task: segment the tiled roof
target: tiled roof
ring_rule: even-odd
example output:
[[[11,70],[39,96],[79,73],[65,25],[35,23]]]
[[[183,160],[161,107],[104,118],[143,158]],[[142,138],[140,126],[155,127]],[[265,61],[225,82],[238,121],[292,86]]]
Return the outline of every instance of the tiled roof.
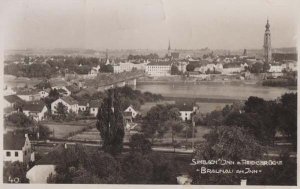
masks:
[[[70,105],[78,104],[78,101],[73,98],[69,96],[64,96],[66,97],[61,97],[61,99]]]
[[[88,104],[88,100],[78,100],[78,105],[81,106],[86,106]]]
[[[26,103],[23,108],[24,111],[39,112],[41,112],[43,109],[45,105],[43,102],[38,102],[40,103]]]
[[[39,90],[33,89],[35,90],[27,89],[25,90],[21,90],[17,92],[17,95],[32,95],[40,93],[39,92]]]
[[[157,61],[159,62],[152,61],[154,62],[150,62],[150,63],[146,65],[149,66],[155,65],[164,66],[169,66],[173,63],[169,61]]]
[[[5,134],[4,135],[4,144],[3,146],[4,150],[21,150],[25,143],[25,135],[22,133],[9,132]]]
[[[178,102],[177,104],[176,102],[176,107],[181,111],[193,111],[194,104],[189,102],[188,103],[184,102]]]
[[[7,95],[9,96],[4,96],[4,99],[11,103],[21,102],[25,102],[23,100],[16,95]]]
[[[101,100],[91,100],[89,105],[91,106],[89,107],[98,107],[96,108],[100,107],[100,106],[102,102]]]

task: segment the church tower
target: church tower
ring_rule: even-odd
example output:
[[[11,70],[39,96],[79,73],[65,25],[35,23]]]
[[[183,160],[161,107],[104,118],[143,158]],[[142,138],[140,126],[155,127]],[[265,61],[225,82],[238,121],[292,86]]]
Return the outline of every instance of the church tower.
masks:
[[[272,58],[271,45],[271,36],[270,27],[269,20],[267,20],[267,23],[265,27],[266,28],[264,36],[264,43],[263,47],[264,49],[264,59],[265,63],[271,63]]]
[[[171,57],[171,50],[170,39],[169,41],[168,52],[168,56]]]

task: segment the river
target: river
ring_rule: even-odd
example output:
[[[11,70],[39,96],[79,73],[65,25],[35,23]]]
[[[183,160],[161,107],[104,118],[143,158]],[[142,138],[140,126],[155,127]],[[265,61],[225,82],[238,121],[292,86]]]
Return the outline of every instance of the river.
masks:
[[[166,84],[145,84],[137,83],[136,89],[145,92],[147,91],[153,93],[160,94],[166,97],[172,97],[195,98],[223,99],[246,100],[250,96],[255,96],[269,100],[275,99],[279,97],[283,94],[288,92],[296,92],[296,90],[291,90],[286,88],[274,87],[259,86],[254,84],[234,84],[226,83],[228,84],[216,83],[207,83],[201,84],[203,83],[197,84],[188,83]]]

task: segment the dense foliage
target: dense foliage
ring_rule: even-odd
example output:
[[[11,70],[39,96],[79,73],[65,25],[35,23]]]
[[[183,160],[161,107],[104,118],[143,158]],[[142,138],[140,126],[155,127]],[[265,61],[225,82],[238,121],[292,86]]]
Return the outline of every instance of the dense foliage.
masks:
[[[61,149],[60,152],[56,152],[53,154],[53,158],[59,160],[56,169],[56,174],[52,175],[47,178],[48,183],[61,183],[100,184],[176,184],[177,164],[173,158],[166,155],[150,151],[144,154],[134,150],[129,153],[124,155],[112,156],[111,154],[99,151],[94,148],[85,147],[80,145],[66,147],[68,149]]]
[[[103,102],[99,108],[97,116],[97,125],[96,123],[97,128],[100,132],[100,135],[102,139],[103,143],[102,147],[104,151],[110,153],[114,155],[121,153],[123,147],[124,127],[124,122],[122,113],[121,104],[119,99],[119,95],[118,91],[114,89],[110,89],[106,98],[103,99]]]
[[[142,130],[146,137],[151,138],[153,142],[153,140],[157,137],[163,137],[168,130],[172,131],[172,140],[174,143],[174,139],[175,133],[179,132],[182,128],[183,127],[181,123],[180,113],[178,109],[173,105],[168,104],[166,105],[160,105],[160,104],[151,108],[147,113],[143,120],[144,120],[143,127],[142,125]]]
[[[221,126],[219,127],[215,127],[210,133],[205,136],[207,142],[197,147],[194,159],[197,160],[218,160],[218,159],[230,161],[234,161],[234,164],[230,164],[222,165],[218,164],[206,165],[193,165],[195,166],[191,174],[193,178],[193,184],[221,184],[225,185],[232,184],[239,185],[242,178],[243,179],[247,179],[247,184],[254,185],[296,185],[296,163],[295,159],[288,158],[289,154],[286,154],[277,158],[270,158],[273,160],[282,161],[284,165],[263,166],[255,165],[249,166],[235,163],[244,160],[271,160],[268,158],[263,156],[265,149],[255,137],[247,131],[247,129],[235,126]],[[233,174],[208,174],[200,171],[204,166],[206,169],[223,170],[244,170],[246,173],[246,169],[250,167],[253,170],[261,170],[255,174],[236,174],[234,171]]]
[[[202,115],[196,115],[196,119],[197,123],[201,125],[213,126],[228,125],[226,126],[234,125],[248,129],[249,132],[255,136],[258,140],[267,144],[273,144],[275,139],[275,135],[278,131],[282,133],[288,137],[289,141],[293,143],[296,148],[297,141],[295,135],[297,127],[297,107],[296,109],[297,101],[297,93],[289,93],[281,96],[281,98],[277,101],[267,101],[261,98],[255,97],[249,97],[243,106],[232,105],[232,106],[227,105],[223,110],[216,110],[204,116]]]

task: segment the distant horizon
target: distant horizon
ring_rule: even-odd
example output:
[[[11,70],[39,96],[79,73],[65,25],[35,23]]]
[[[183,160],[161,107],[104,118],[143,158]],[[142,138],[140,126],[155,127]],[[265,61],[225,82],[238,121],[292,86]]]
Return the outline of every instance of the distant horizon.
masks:
[[[81,50],[88,50],[101,52],[110,51],[123,51],[138,50],[157,51],[165,51],[169,50],[167,48],[163,49],[148,49],[144,48],[130,49],[101,49],[83,48],[75,48],[69,47],[71,48],[28,48],[20,49],[22,48],[16,49],[4,49],[4,51],[17,51],[42,50],[47,50],[51,51],[54,50],[76,50],[80,51]],[[178,50],[198,50],[203,51],[207,49],[207,50],[218,51],[238,51],[246,49],[246,50],[263,50],[263,48],[251,48],[247,49],[248,48],[232,49],[214,49],[207,47],[203,47],[205,48],[196,48],[192,49],[182,48],[174,48],[170,49],[173,51]],[[293,49],[297,50],[297,46],[288,46],[286,47],[272,47],[272,51],[274,49]]]

